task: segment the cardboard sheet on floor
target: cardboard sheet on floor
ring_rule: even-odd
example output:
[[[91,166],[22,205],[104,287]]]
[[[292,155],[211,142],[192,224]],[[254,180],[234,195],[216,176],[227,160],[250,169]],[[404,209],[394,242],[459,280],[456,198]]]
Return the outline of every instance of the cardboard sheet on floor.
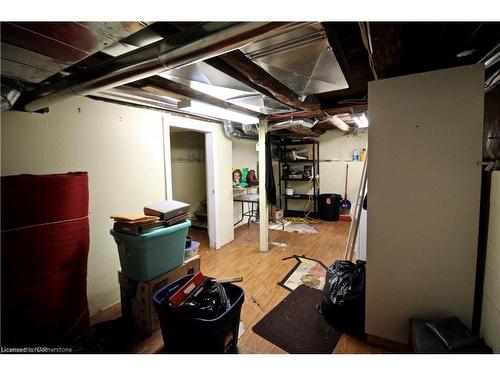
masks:
[[[295,290],[298,287],[303,284],[316,289],[322,290],[324,286],[326,277],[327,267],[321,262],[315,259],[311,259],[304,256],[293,255],[282,260],[296,259],[297,263],[278,285],[279,285],[291,291]]]
[[[313,226],[308,224],[302,223],[294,223],[287,221],[285,221],[283,226],[281,223],[272,223],[269,225],[269,229],[276,230],[283,230],[288,232],[297,233],[318,233],[319,231]]]

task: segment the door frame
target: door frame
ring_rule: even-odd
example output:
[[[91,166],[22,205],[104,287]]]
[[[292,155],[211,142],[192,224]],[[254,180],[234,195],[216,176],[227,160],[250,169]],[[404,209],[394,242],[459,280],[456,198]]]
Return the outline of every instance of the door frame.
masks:
[[[207,215],[208,217],[208,226],[209,248],[215,249],[220,247],[217,236],[217,232],[218,220],[216,200],[217,200],[217,189],[215,189],[216,173],[215,157],[214,136],[213,131],[209,129],[204,129],[194,122],[192,124],[182,123],[176,123],[168,118],[164,117],[162,122],[163,132],[163,150],[164,158],[165,186],[166,200],[173,200],[172,172],[171,163],[171,151],[170,128],[172,127],[184,129],[188,131],[193,131],[205,134],[205,156],[206,178]]]

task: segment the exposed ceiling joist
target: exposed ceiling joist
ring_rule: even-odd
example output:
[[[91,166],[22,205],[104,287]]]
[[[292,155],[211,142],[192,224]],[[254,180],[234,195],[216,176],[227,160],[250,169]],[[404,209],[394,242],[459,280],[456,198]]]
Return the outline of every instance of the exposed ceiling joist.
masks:
[[[273,94],[261,86],[256,84],[229,64],[223,61],[220,57],[216,57],[205,61],[205,63],[235,79],[246,85],[250,87],[256,91],[271,98],[275,98]]]
[[[251,116],[259,118],[262,117],[262,114],[240,106],[234,104],[195,90],[190,87],[159,76],[153,76],[133,83],[132,86],[144,88],[147,87],[152,87],[169,92],[206,103],[218,107],[225,109],[239,112]]]
[[[155,75],[163,71],[178,68],[219,55],[249,43],[287,25],[287,23],[258,22],[252,23],[233,23],[203,23],[199,27],[179,33],[166,40],[161,40],[119,56],[91,68],[87,73],[76,77],[70,76],[60,90],[53,92],[53,87],[49,84],[42,89],[42,93],[28,100],[23,108],[28,111],[36,111],[65,100],[78,96],[91,95],[107,89],[135,81],[139,79]]]
[[[273,115],[268,118],[269,121],[283,121],[291,118],[295,119],[310,118],[320,118],[334,115],[338,114],[347,113],[353,111],[358,112],[366,111],[369,105],[365,104],[356,104],[354,105],[333,107],[325,109],[314,111],[303,111],[284,114],[279,114]]]
[[[401,44],[401,31],[398,25],[393,23],[369,22],[359,22],[359,27],[363,42],[367,51],[369,62],[375,79],[386,78],[390,76],[393,69],[400,64]]]

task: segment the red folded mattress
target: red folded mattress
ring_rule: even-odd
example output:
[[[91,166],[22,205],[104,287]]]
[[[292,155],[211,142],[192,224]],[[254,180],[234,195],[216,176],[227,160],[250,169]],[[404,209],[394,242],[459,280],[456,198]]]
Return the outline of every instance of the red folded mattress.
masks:
[[[77,334],[88,328],[89,318],[86,289],[87,285],[87,261],[89,246],[88,195],[87,177],[86,173],[43,176],[24,175],[2,178],[2,220],[7,219],[9,229],[1,232],[2,304],[2,344],[7,345],[50,345]],[[32,217],[28,215],[21,215],[17,210],[23,211],[29,209],[36,214]],[[37,193],[30,197],[28,185],[32,188],[41,188]],[[4,189],[4,180],[8,180],[8,190]],[[7,207],[4,212],[3,202],[8,202]],[[24,202],[15,204],[20,199]]]
[[[33,225],[68,220],[88,216],[88,176],[86,172],[74,172],[73,173],[46,175],[32,175],[26,174],[14,176],[6,176],[1,178],[1,229],[5,230]]]

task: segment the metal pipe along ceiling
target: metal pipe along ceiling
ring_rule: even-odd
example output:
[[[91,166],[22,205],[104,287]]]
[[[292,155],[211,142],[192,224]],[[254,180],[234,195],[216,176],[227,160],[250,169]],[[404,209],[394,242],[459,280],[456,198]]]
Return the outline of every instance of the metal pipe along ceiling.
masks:
[[[109,60],[93,68],[82,74],[74,74],[62,80],[46,86],[38,93],[39,97],[27,103],[24,108],[27,111],[32,112],[48,107],[53,104],[79,96],[85,96],[155,75],[164,71],[178,68],[223,54],[242,47],[247,44],[268,36],[277,29],[285,27],[291,23],[283,22],[255,22],[229,23],[218,22],[214,23],[206,23],[168,38]]]

